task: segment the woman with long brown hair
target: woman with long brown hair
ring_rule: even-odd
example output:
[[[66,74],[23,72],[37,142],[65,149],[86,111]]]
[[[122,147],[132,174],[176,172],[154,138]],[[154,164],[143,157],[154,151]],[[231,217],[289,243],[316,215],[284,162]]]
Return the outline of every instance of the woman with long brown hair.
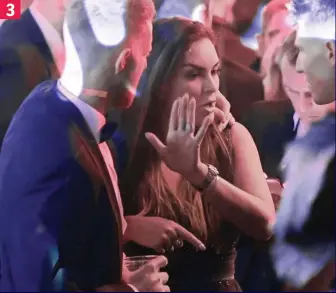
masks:
[[[260,239],[266,239],[270,236],[268,226],[274,219],[274,206],[265,180],[256,148],[248,132],[238,123],[220,132],[215,124],[211,123],[218,93],[220,64],[212,34],[203,24],[180,18],[158,20],[154,25],[153,34],[153,48],[148,60],[148,67],[143,76],[142,99],[148,102],[148,106],[143,112],[139,122],[140,130],[137,136],[135,147],[127,169],[122,178],[121,189],[127,214],[142,214],[148,216],[165,218],[176,222],[184,227],[205,243],[207,250],[202,252],[187,244],[181,248],[179,239],[162,239],[171,245],[166,249],[168,260],[169,285],[172,291],[202,291],[206,290],[216,292],[241,291],[234,278],[235,247],[241,232],[245,233]],[[159,140],[166,142],[165,155],[158,147],[163,147]],[[153,253],[142,249],[138,249],[136,253]],[[186,93],[191,97],[178,98]],[[199,131],[194,135],[194,128]],[[157,148],[152,148],[151,143]]]

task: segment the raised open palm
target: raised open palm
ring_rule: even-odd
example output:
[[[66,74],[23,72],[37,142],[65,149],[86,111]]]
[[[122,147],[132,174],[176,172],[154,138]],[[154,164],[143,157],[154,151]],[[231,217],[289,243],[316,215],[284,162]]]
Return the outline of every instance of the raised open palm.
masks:
[[[204,119],[202,125],[195,134],[195,114],[196,102],[194,98],[190,99],[188,95],[186,95],[181,98],[176,99],[172,107],[169,123],[169,126],[165,144],[159,140],[155,134],[151,133],[146,133],[146,137],[153,146],[156,149],[164,163],[172,170],[184,176],[193,172],[201,162],[200,159],[200,152],[199,148],[202,141],[208,128],[214,119],[214,113],[212,113]]]

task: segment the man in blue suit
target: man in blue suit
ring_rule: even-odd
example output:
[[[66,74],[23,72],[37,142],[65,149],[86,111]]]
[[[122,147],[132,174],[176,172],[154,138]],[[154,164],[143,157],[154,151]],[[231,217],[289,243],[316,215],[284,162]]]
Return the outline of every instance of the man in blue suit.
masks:
[[[0,250],[1,269],[0,291],[53,291],[64,290],[97,291],[169,291],[165,284],[168,278],[167,274],[159,272],[160,267],[166,265],[166,258],[160,257],[135,272],[123,274],[122,235],[126,228],[113,161],[107,147],[100,134],[105,122],[105,116],[110,107],[128,107],[133,101],[136,87],[150,51],[152,38],[151,31],[155,11],[152,0],[74,0],[67,12],[64,28],[64,37],[66,49],[66,60],[65,69],[59,81],[45,81],[34,89],[22,104],[14,116],[4,140],[0,160]]]

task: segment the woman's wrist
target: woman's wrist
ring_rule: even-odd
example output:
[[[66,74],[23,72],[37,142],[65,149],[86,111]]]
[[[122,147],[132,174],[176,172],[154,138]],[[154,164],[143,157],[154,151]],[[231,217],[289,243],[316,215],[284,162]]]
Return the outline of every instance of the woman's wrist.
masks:
[[[127,223],[127,226],[125,232],[123,236],[123,242],[126,243],[133,240],[132,232],[133,228],[132,228],[134,220],[137,216],[125,216],[125,219]]]
[[[207,175],[208,171],[208,167],[206,164],[202,163],[200,163],[195,170],[192,171],[184,176],[192,185],[196,186],[200,186],[204,181]]]

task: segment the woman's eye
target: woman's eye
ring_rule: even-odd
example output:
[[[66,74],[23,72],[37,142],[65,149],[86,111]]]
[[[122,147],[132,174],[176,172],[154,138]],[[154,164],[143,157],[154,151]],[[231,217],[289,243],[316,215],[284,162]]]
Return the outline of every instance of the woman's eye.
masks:
[[[212,71],[213,76],[214,75],[217,75],[215,74],[220,75],[221,71],[221,69],[219,68]]]
[[[186,74],[186,77],[190,79],[194,79],[198,77],[199,77],[199,73],[195,72],[190,72]]]

